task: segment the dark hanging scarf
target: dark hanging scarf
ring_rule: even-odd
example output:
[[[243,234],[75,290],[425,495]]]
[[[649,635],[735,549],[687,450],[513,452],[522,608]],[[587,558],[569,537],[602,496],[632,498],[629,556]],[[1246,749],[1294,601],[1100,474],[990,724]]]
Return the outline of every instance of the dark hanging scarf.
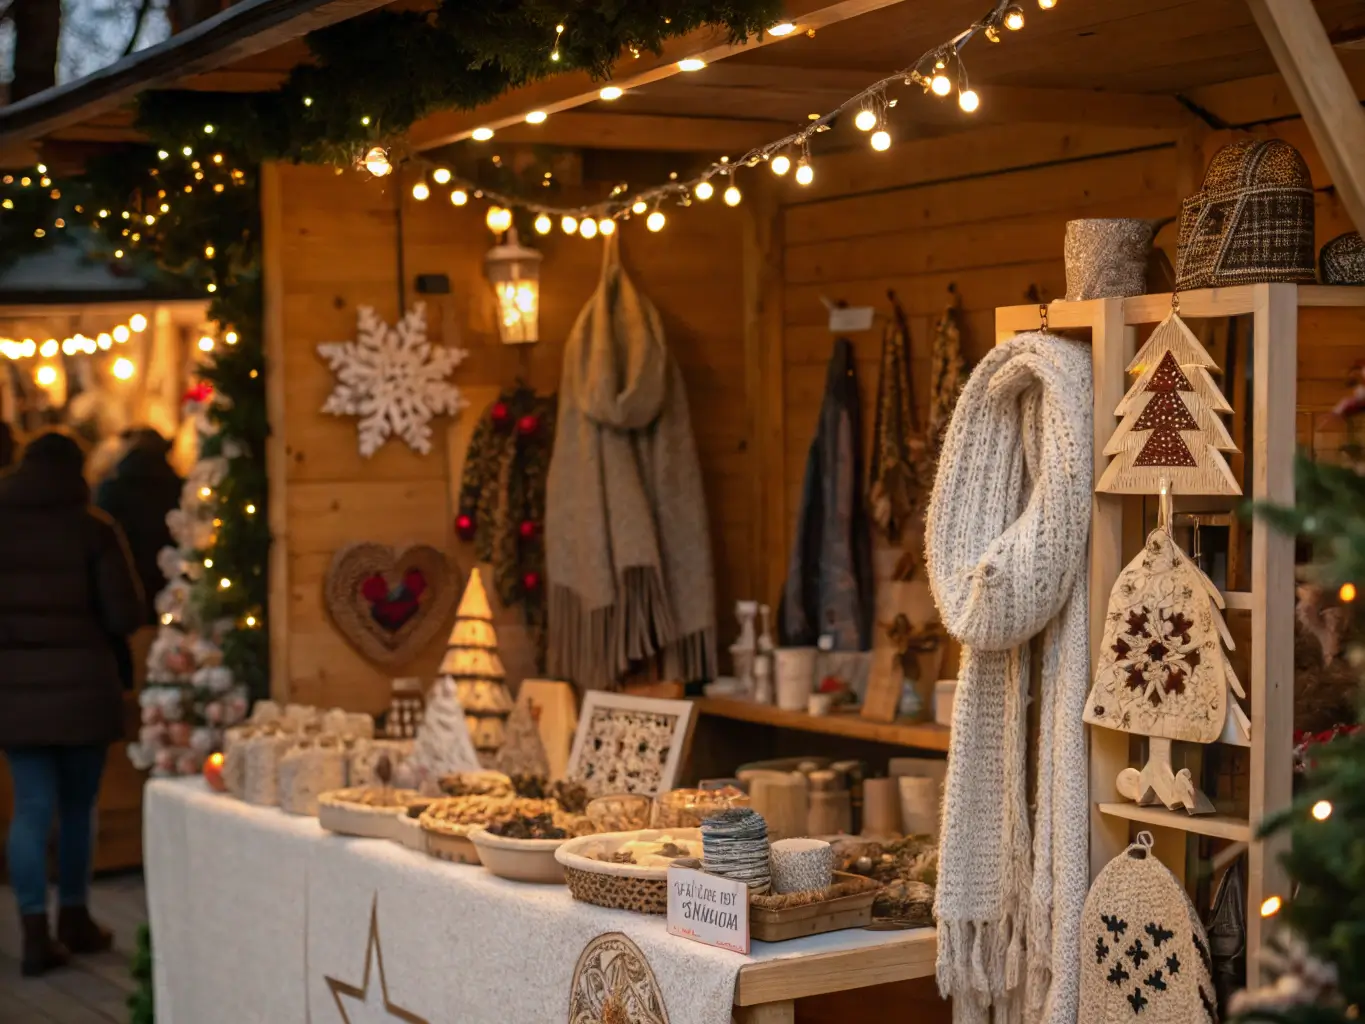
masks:
[[[823,633],[833,637],[836,650],[866,650],[870,647],[874,602],[870,536],[862,507],[863,475],[860,404],[852,345],[845,339],[837,339],[829,366],[818,426],[808,454],[796,535],[779,612],[780,642],[786,646],[812,646]]]
[[[889,541],[898,542],[904,528],[922,507],[932,483],[933,465],[925,458],[926,450],[915,406],[911,369],[909,328],[903,309],[891,294],[893,315],[884,328],[876,403],[872,458],[868,495],[871,518]]]

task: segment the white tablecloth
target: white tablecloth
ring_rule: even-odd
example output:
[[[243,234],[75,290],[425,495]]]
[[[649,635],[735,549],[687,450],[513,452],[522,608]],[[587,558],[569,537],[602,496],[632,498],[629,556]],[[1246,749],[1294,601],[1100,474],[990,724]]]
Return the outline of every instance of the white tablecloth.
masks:
[[[574,902],[564,886],[535,886],[501,880],[480,867],[450,864],[386,841],[341,837],[323,831],[314,820],[250,805],[210,791],[199,779],[149,782],[144,807],[147,890],[155,960],[157,1024],[346,1024],[417,1019],[434,1024],[557,1024],[567,1020],[571,982],[579,953],[597,935],[621,931],[639,947],[653,968],[672,1024],[729,1024],[737,973],[748,962],[887,942],[887,933],[847,931],[777,944],[756,943],[748,957],[667,935],[663,919]],[[336,992],[328,978],[366,993],[364,1000]],[[372,908],[377,926],[378,956],[370,948]]]

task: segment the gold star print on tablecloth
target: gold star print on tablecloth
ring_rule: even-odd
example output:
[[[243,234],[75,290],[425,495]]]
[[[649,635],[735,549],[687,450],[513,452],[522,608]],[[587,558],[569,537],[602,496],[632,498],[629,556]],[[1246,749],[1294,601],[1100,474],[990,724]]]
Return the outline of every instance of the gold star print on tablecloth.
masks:
[[[356,987],[329,976],[325,979],[336,1003],[343,1024],[378,1024],[383,1021],[397,1020],[412,1024],[429,1024],[426,1020],[393,1004],[389,999],[377,918],[377,895],[372,906],[365,962],[361,987]],[[371,965],[377,965],[379,983],[376,992],[371,993]]]

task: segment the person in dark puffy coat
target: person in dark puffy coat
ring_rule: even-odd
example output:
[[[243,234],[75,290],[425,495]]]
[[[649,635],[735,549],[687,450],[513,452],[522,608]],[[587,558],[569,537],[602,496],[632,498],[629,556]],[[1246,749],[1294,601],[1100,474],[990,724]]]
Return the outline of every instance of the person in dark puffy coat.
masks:
[[[68,952],[91,953],[109,949],[112,936],[89,916],[87,901],[93,851],[94,811],[108,746],[122,733],[122,684],[114,646],[145,622],[145,603],[121,532],[108,516],[92,507],[83,474],[84,451],[68,434],[54,431],[39,436],[27,446],[18,467],[0,476],[0,744],[12,774],[15,806],[7,843],[8,866],[23,924],[22,973],[33,976],[65,962]],[[59,820],[59,914],[56,940],[50,933],[47,915],[46,845],[54,814]]]

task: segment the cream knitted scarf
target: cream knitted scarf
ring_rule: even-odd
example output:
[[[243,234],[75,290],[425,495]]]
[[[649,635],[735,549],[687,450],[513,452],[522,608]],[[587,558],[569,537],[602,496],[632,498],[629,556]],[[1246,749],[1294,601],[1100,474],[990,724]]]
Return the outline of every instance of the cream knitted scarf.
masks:
[[[667,348],[659,313],[621,269],[614,237],[607,241],[602,280],[578,318],[566,343],[555,444],[547,480],[545,544],[549,582],[548,665],[551,674],[586,688],[610,688],[632,663],[663,652],[665,678],[688,680],[712,678],[716,671],[714,585],[706,503],[681,372]]]
[[[929,580],[947,630],[963,644],[945,791],[936,904],[939,988],[953,1000],[955,1024],[1013,1024],[1077,1024],[1080,916],[1088,886],[1088,811],[1086,750],[1082,715],[1088,687],[1087,544],[1092,472],[1091,366],[1089,348],[1048,334],[1026,334],[995,348],[972,373],[951,419],[927,516],[926,549]],[[1031,829],[1027,792],[1029,640],[1040,634],[1039,726],[1035,817]]]

